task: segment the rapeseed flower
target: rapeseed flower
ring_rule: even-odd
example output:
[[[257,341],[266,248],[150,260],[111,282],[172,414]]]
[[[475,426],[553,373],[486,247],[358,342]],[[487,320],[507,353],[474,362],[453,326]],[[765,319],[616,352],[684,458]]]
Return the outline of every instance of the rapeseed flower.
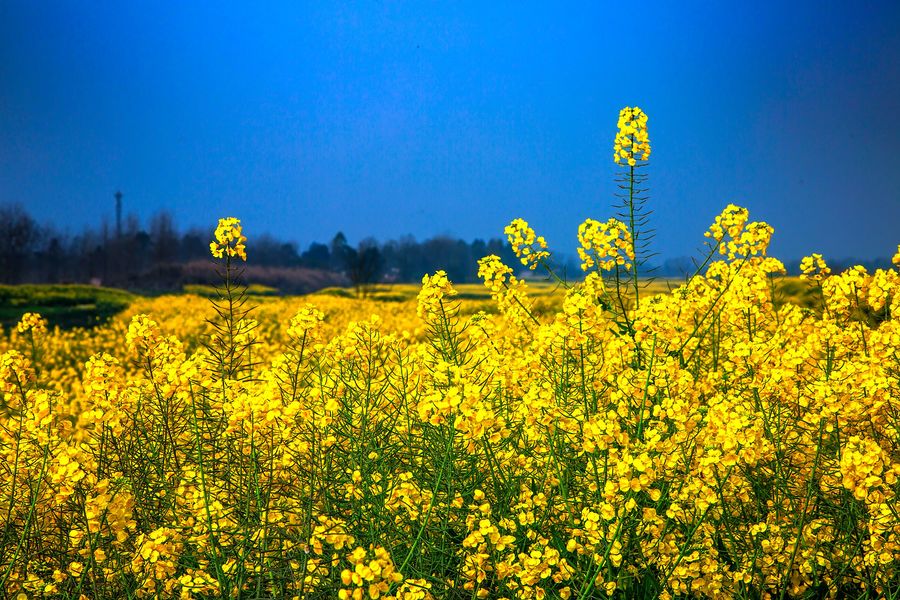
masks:
[[[614,162],[634,167],[638,160],[648,161],[651,151],[647,125],[648,117],[639,107],[625,107],[619,112],[618,129],[614,143]]]
[[[545,239],[541,236],[537,236],[533,229],[523,219],[515,219],[504,229],[513,251],[524,265],[533,271],[550,256]]]
[[[20,333],[24,333],[31,332],[33,336],[38,337],[47,333],[47,322],[40,314],[31,312],[25,312],[17,326],[17,331]]]
[[[212,256],[216,258],[231,257],[237,257],[244,261],[247,261],[246,248],[246,244],[247,238],[243,235],[241,223],[239,219],[232,217],[229,217],[220,219],[214,234],[214,239],[210,244],[210,249]]]
[[[587,271],[596,266],[599,270],[609,271],[619,267],[630,269],[635,258],[631,234],[625,224],[618,220],[613,218],[604,223],[589,218],[579,226],[578,233],[579,248],[577,249],[581,262],[582,270]]]

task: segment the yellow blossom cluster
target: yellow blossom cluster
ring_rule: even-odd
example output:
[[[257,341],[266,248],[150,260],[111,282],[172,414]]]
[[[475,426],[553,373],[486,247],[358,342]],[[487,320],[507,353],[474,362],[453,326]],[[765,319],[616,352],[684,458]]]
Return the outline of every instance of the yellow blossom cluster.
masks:
[[[512,268],[504,264],[498,256],[490,255],[478,260],[478,276],[483,280],[485,287],[489,289],[492,297],[501,313],[505,315],[509,321],[521,327],[527,323],[531,314],[531,302],[528,297],[526,283],[514,275]]]
[[[648,161],[651,150],[647,126],[648,117],[639,107],[626,107],[620,110],[618,122],[618,129],[614,143],[614,161],[618,164],[626,164],[632,167],[636,166],[638,160]]]
[[[40,314],[31,312],[25,312],[17,326],[17,331],[20,333],[25,333],[30,332],[35,336],[39,336],[47,333],[47,322]]]
[[[547,243],[543,236],[537,236],[533,229],[522,219],[514,219],[504,230],[512,249],[523,265],[533,270],[549,258],[550,254],[547,250]]]
[[[599,270],[610,271],[618,267],[630,269],[635,258],[631,233],[626,225],[617,219],[613,218],[604,223],[591,219],[586,219],[578,228],[578,239],[579,243],[578,254],[582,262],[581,266],[582,270],[587,271],[596,266]]]
[[[820,281],[832,273],[821,254],[815,253],[811,255],[803,257],[800,264],[801,276],[802,279],[808,279]]]
[[[765,256],[773,231],[772,227],[763,222],[749,222],[749,210],[730,203],[715,220],[711,227],[704,235],[715,242],[715,247],[720,255],[726,256],[730,260],[734,260],[738,257]]]
[[[317,328],[324,318],[324,314],[313,305],[307,304],[296,313],[290,320],[288,330],[288,335],[292,338],[301,341]]]
[[[424,275],[422,281],[422,288],[418,295],[418,303],[417,312],[418,316],[427,322],[431,322],[443,318],[449,308],[447,305],[457,293],[452,286],[445,271],[440,270],[432,275]]]
[[[242,261],[247,261],[246,248],[246,244],[247,238],[243,235],[241,223],[239,219],[232,217],[229,217],[220,219],[214,234],[214,239],[210,244],[210,251],[213,257],[217,258],[230,257],[239,257]]]
[[[376,599],[381,597],[389,591],[392,584],[403,581],[403,576],[395,570],[390,554],[382,547],[378,546],[367,550],[361,547],[357,547],[347,555],[346,560],[353,568],[346,568],[341,571],[341,582],[345,587],[339,590],[338,595],[339,600],[361,600],[365,598]]]

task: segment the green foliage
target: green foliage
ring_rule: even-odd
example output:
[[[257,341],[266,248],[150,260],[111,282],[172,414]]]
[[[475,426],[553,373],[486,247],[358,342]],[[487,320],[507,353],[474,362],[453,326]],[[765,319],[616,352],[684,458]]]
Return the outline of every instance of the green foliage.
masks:
[[[14,326],[26,312],[37,312],[46,318],[51,326],[58,326],[64,328],[92,326],[102,323],[123,310],[135,299],[134,295],[123,290],[85,285],[73,284],[69,285],[22,285],[18,286],[0,285],[0,323],[5,329]]]

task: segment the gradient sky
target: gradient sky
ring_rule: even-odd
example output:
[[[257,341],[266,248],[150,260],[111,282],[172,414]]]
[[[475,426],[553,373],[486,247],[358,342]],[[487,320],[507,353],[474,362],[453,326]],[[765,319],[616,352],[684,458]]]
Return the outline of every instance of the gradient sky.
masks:
[[[559,250],[573,254],[578,224],[586,217],[609,218],[613,190],[612,142],[619,108],[637,104],[650,115],[652,203],[658,234],[655,247],[665,258],[693,254],[713,217],[731,201],[774,226],[773,254],[789,260],[816,251],[835,257],[890,256],[900,241],[900,2],[644,2],[640,3],[420,2],[364,3],[326,2],[253,3],[203,2],[0,2],[0,202],[19,202],[37,218],[77,233],[83,225],[113,218],[113,191],[123,190],[126,210],[146,220],[161,207],[173,211],[180,226],[212,226],[219,216],[240,216],[250,237],[265,231],[306,245],[343,230],[350,240],[447,233],[468,239],[499,236],[508,220],[523,216]]]

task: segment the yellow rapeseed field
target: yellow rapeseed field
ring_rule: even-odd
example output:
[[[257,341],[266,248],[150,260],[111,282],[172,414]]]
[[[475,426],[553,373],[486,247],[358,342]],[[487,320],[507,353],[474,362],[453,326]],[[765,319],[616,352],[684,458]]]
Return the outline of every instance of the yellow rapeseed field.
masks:
[[[224,279],[213,301],[187,295],[138,300],[127,312],[94,329],[49,330],[41,316],[29,313],[0,343],[0,595],[11,598],[524,598],[732,598],[897,597],[900,593],[900,411],[900,272],[893,270],[831,272],[819,254],[803,260],[804,284],[820,293],[814,307],[778,302],[775,278],[785,267],[765,252],[773,229],[730,204],[707,231],[709,252],[698,273],[669,293],[653,294],[639,277],[641,232],[636,220],[584,221],[577,234],[584,279],[541,287],[540,294],[493,255],[478,264],[491,301],[464,300],[443,272],[426,275],[415,299],[389,302],[320,294],[298,299],[248,298],[239,277],[246,241],[238,219],[222,219],[211,247]],[[630,107],[621,115],[614,153],[634,191],[650,153],[646,114]],[[505,231],[524,268],[550,269],[548,244],[519,218]]]

